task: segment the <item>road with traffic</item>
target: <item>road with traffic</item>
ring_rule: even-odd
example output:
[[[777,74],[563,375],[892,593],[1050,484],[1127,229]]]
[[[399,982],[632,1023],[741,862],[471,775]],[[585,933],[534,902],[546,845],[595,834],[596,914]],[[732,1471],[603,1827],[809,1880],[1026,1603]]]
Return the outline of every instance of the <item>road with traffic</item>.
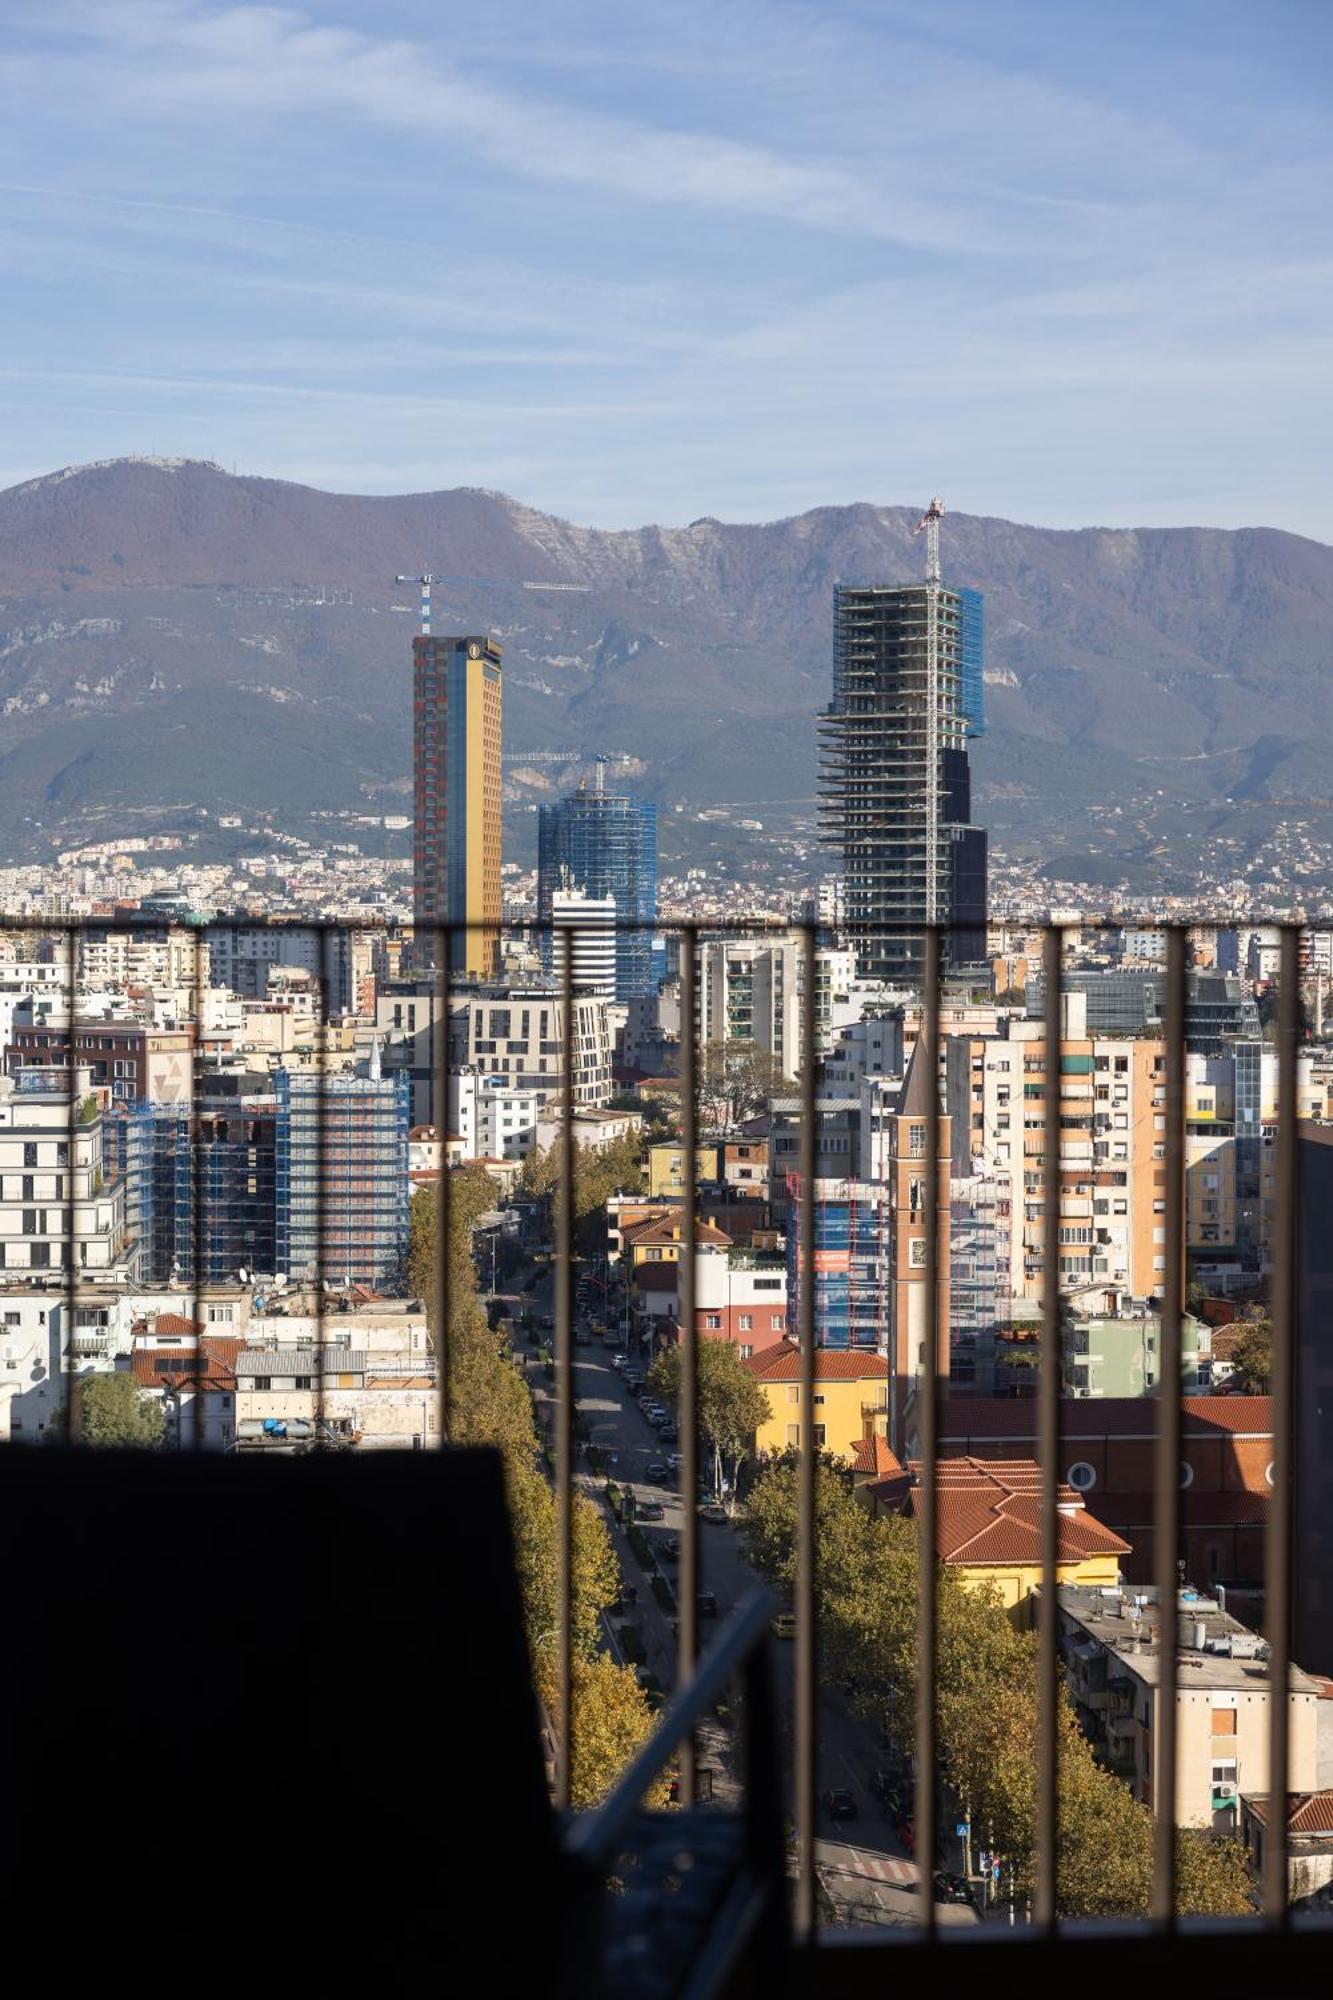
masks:
[[[839,1920],[893,1925],[916,1922],[916,1867],[870,1789],[871,1773],[886,1760],[878,1732],[851,1711],[838,1688],[825,1687],[818,1708],[818,1788],[821,1798],[834,1789],[851,1795],[855,1818],[835,1820],[822,1803],[816,1855],[820,1876]],[[609,1476],[619,1487],[632,1487],[638,1499],[662,1504],[662,1521],[640,1521],[640,1530],[655,1551],[680,1538],[684,1527],[684,1500],[673,1475],[649,1478],[648,1465],[662,1463],[675,1447],[664,1445],[632,1396],[612,1358],[621,1350],[603,1345],[581,1312],[572,1362],[576,1408],[587,1427],[587,1441],[603,1453]],[[649,1666],[663,1689],[670,1690],[676,1682],[676,1640],[672,1623],[653,1595],[648,1574],[641,1570],[622,1526],[611,1524],[623,1578],[638,1588],[633,1613]],[[714,1595],[720,1617],[762,1580],[748,1562],[736,1524],[700,1522],[699,1590]],[[793,1647],[776,1640],[779,1707],[789,1782],[793,1707]],[[554,1384],[529,1363],[529,1375],[540,1422],[554,1419]],[[533,1286],[530,1308],[538,1321],[551,1313],[551,1280],[548,1273]],[[943,1923],[975,1923],[977,1913],[965,1906],[939,1904],[936,1917]],[[577,1453],[578,1479],[588,1492],[600,1495],[605,1481],[589,1471],[585,1453]],[[675,1569],[663,1552],[658,1565],[670,1579]],[[707,1644],[710,1620],[701,1619],[700,1644]]]

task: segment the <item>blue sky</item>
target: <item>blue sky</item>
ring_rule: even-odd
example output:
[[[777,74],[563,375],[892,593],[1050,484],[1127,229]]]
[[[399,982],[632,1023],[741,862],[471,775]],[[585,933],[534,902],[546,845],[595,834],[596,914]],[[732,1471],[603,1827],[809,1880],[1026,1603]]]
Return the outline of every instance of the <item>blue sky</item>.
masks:
[[[82,460],[156,450],[350,491],[485,485],[599,526],[774,516],[851,500],[914,503],[939,490],[954,508],[1058,525],[1267,522],[1333,541],[1330,435],[1333,9],[1321,0],[954,4],[899,6],[892,0],[675,0],[653,9],[616,0],[313,0],[294,8],[179,0],[3,0],[0,64],[0,484]]]

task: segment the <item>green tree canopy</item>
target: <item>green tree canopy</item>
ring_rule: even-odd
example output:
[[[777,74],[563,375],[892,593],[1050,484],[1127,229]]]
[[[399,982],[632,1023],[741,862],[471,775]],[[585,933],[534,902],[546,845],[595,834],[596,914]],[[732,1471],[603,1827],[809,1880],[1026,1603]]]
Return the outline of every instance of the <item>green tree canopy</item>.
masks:
[[[642,1138],[636,1134],[628,1134],[599,1149],[575,1141],[573,1148],[574,1182],[573,1218],[578,1246],[586,1253],[605,1248],[605,1211],[608,1200],[617,1193],[637,1194],[643,1191]],[[561,1146],[558,1137],[549,1148],[530,1154],[525,1161],[519,1183],[526,1193],[536,1196],[554,1195],[559,1185],[561,1170]]]
[[[134,1377],[125,1372],[91,1374],[78,1380],[73,1392],[71,1433],[79,1442],[96,1447],[159,1448],[165,1439],[166,1425],[162,1400],[143,1395]]]
[[[753,1454],[756,1431],[773,1415],[768,1395],[744,1364],[731,1342],[704,1337],[697,1342],[697,1367],[699,1432],[713,1453],[714,1491],[720,1491],[723,1464],[731,1464],[733,1482],[741,1464]],[[682,1349],[678,1345],[665,1349],[654,1362],[649,1379],[673,1411],[679,1409],[683,1359]]]
[[[943,1775],[992,1845],[1011,1863],[1020,1895],[1031,1891],[1035,1847],[1038,1707],[1035,1640],[1012,1625],[996,1593],[968,1587],[949,1566],[938,1567],[937,1729]],[[874,1519],[852,1494],[847,1478],[825,1460],[816,1472],[816,1590],[824,1665],[831,1674],[855,1680],[857,1706],[905,1750],[913,1740],[917,1664],[918,1539],[915,1524],[901,1518]],[[1062,1689],[1057,1721],[1059,1750],[1057,1885],[1060,1911],[1069,1916],[1146,1914],[1154,1863],[1152,1815],[1095,1756]],[[794,1585],[797,1507],[797,1461],[790,1455],[765,1467],[748,1502],[746,1530],[751,1560],[782,1590]],[[1187,1830],[1178,1835],[1178,1904],[1183,1913],[1244,1914],[1252,1907],[1243,1847]]]

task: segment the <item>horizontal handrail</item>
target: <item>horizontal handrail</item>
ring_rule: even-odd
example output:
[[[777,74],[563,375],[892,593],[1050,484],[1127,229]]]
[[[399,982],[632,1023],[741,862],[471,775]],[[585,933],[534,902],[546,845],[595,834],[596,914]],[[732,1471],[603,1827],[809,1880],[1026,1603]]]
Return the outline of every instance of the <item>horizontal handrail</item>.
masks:
[[[650,1783],[671,1755],[699,1724],[709,1707],[763,1638],[777,1605],[772,1593],[761,1587],[749,1592],[723,1620],[713,1640],[700,1657],[691,1680],[669,1702],[658,1725],[601,1805],[578,1817],[564,1837],[567,1856],[595,1871],[609,1864]]]

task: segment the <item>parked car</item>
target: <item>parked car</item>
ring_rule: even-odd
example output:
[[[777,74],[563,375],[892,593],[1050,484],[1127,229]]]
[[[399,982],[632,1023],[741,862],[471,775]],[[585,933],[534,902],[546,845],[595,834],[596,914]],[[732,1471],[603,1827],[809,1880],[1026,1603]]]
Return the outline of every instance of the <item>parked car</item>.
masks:
[[[772,1631],[775,1637],[784,1640],[792,1640],[796,1637],[797,1623],[795,1614],[790,1611],[781,1611],[772,1620]]]
[[[623,1605],[635,1605],[637,1601],[637,1586],[630,1582],[622,1582],[620,1589],[620,1600]]]
[[[718,1503],[711,1501],[701,1506],[699,1512],[702,1520],[711,1524],[726,1524],[729,1518],[724,1507]]]
[[[847,1821],[854,1820],[859,1816],[855,1797],[852,1791],[846,1788],[832,1788],[825,1791],[822,1798],[824,1808],[829,1817],[835,1821]]]
[[[624,1355],[618,1352],[612,1355],[610,1365],[615,1369],[619,1371],[623,1371],[625,1364]]]
[[[656,1500],[642,1499],[637,1503],[636,1516],[638,1520],[654,1522],[665,1520],[665,1509],[662,1503]]]
[[[658,1484],[666,1482],[669,1477],[669,1468],[665,1461],[659,1460],[654,1460],[649,1462],[645,1469],[645,1477],[650,1483]]]
[[[679,1561],[680,1549],[679,1538],[672,1536],[668,1536],[661,1539],[657,1544],[657,1553],[660,1559],[673,1564]]]
[[[682,1454],[678,1452],[670,1452],[668,1456],[667,1462],[670,1469],[673,1473],[678,1471],[683,1463]],[[665,1433],[662,1433],[663,1441],[666,1441]]]
[[[676,1443],[679,1438],[679,1430],[676,1422],[668,1413],[668,1419],[661,1427],[660,1434],[663,1442]]]
[[[933,1877],[933,1897],[936,1902],[973,1906],[973,1897],[971,1887],[966,1877],[938,1870]]]

